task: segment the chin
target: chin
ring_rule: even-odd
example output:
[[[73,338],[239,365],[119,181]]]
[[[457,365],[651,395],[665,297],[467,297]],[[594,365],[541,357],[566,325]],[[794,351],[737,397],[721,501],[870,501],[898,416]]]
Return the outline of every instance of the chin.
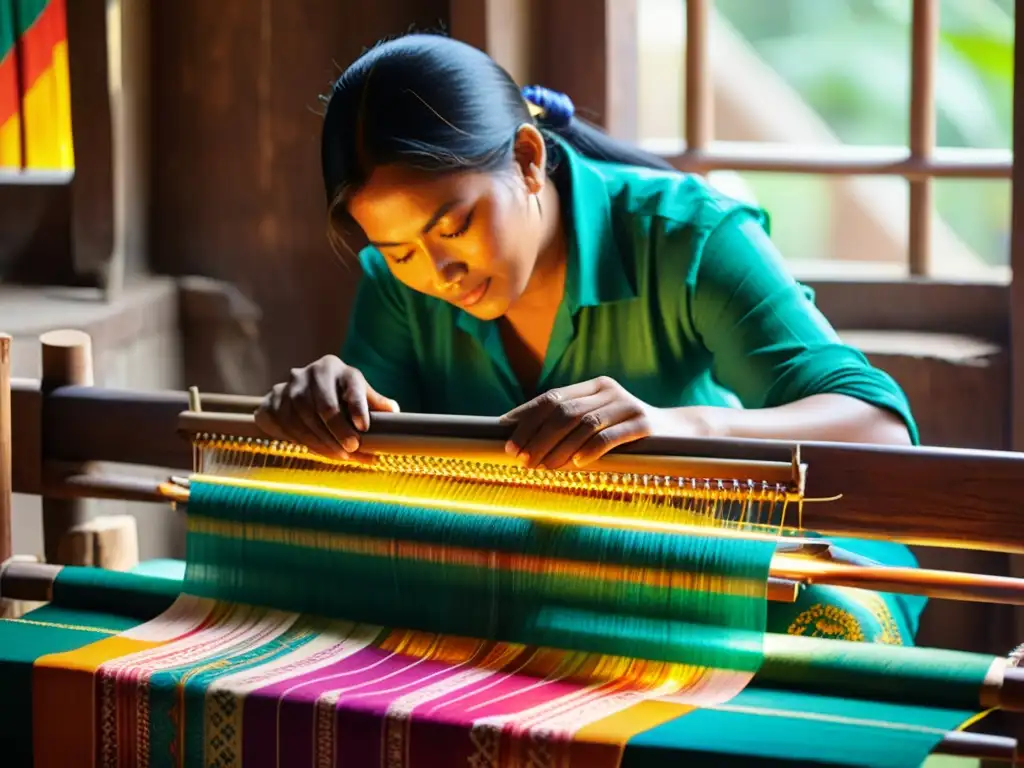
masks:
[[[486,321],[494,320],[503,316],[507,311],[508,307],[507,303],[494,301],[486,301],[472,307],[464,310],[469,314],[481,320]]]

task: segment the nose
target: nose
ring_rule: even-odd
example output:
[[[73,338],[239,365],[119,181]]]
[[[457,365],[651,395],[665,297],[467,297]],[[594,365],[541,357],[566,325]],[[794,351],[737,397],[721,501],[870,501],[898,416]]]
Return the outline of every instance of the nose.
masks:
[[[443,293],[452,291],[458,288],[468,272],[468,266],[465,262],[450,258],[443,254],[430,253],[430,256],[435,268],[435,285],[438,291]]]

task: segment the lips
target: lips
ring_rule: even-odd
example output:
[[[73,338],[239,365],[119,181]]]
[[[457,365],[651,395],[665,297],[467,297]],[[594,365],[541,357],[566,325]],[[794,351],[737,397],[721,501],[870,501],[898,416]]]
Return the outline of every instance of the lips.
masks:
[[[461,297],[455,302],[464,308],[469,308],[478,303],[485,295],[490,287],[491,279],[487,278],[474,289]]]

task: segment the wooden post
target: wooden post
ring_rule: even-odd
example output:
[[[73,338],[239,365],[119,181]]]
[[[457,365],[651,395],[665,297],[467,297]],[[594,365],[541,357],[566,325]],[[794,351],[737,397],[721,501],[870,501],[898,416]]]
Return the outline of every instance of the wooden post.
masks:
[[[54,330],[40,336],[42,363],[41,389],[43,400],[42,411],[44,419],[47,409],[46,397],[56,388],[69,385],[92,386],[94,382],[92,362],[91,338],[84,332],[73,330]],[[53,499],[44,497],[42,503],[44,549],[47,562],[57,564],[71,564],[61,562],[60,543],[69,532],[86,521],[88,501],[81,499]],[[44,437],[43,446],[44,461],[49,451]]]
[[[11,336],[0,332],[0,564],[10,558],[13,553],[12,537],[13,517],[12,445],[11,373]]]

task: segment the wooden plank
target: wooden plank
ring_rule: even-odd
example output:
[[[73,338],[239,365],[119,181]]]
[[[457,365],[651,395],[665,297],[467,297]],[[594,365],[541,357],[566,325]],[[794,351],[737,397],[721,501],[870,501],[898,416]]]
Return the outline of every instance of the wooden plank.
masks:
[[[72,464],[92,461],[161,467],[188,472],[192,465],[191,444],[177,433],[178,414],[188,407],[187,393],[174,391],[135,392],[89,387],[64,387],[48,395],[42,429],[47,461],[57,461]],[[16,410],[22,397],[31,399],[32,395],[16,388],[13,393]],[[20,454],[14,457],[17,464]]]
[[[1005,284],[913,278],[885,280],[813,279],[802,281],[814,290],[816,304],[836,328],[844,329],[887,331],[912,331],[974,336],[998,343],[1008,343],[1011,287]]]
[[[76,0],[66,3],[70,89],[75,150],[75,171],[72,186],[72,230],[74,266],[78,273],[96,277],[96,284],[101,285],[115,243],[114,178],[114,141],[108,61],[108,5],[119,6],[118,0]]]
[[[17,379],[12,381],[11,389],[12,411],[12,485],[15,493],[38,494],[42,487],[42,400],[38,380]]]
[[[1011,367],[1010,405],[1010,426],[1011,446],[1016,450],[1024,450],[1024,169],[1018,164],[1014,164],[1012,183],[1010,262],[1013,277],[1010,288]],[[1013,152],[1024,150],[1024,88],[1018,87],[1014,89],[1013,115]],[[1024,52],[1019,44],[1014,48],[1014,83],[1024,83]],[[1024,629],[1024,611],[1017,609],[1014,613],[1016,641],[1020,642]],[[1011,576],[1024,576],[1024,558],[1011,558],[1010,567]],[[1014,24],[1015,39],[1020,40],[1024,31],[1024,14],[1016,13]],[[1015,721],[1013,728],[1017,735],[1024,735],[1024,728]],[[1014,524],[1019,527],[1019,521]]]
[[[1011,431],[1013,448],[1024,451],[1024,168],[1016,163],[1013,170],[1011,216],[1010,266],[1014,276],[1010,288],[1010,322],[1012,345]],[[1017,88],[1014,92],[1013,117],[1013,153],[1024,150],[1024,88]],[[1024,82],[1024,53],[1019,45],[1014,48],[1014,72],[1015,82]],[[1015,35],[1018,40],[1024,32],[1024,14],[1015,14]]]
[[[499,64],[521,85],[527,84],[532,77],[535,38],[531,35],[534,18],[534,0],[449,0],[451,36],[486,52]]]
[[[211,275],[235,286],[263,312],[259,325],[258,350],[265,356],[267,381],[250,384],[256,395],[288,376],[289,368],[306,365],[326,353],[340,348],[360,271],[357,263],[333,253],[325,233],[326,203],[321,183],[319,96],[328,92],[330,82],[370,44],[410,28],[431,29],[448,22],[448,0],[379,0],[357,4],[332,0],[257,2],[250,0],[177,0],[150,3],[152,42],[150,53],[152,108],[149,239],[153,269],[168,275]]]
[[[11,353],[12,336],[0,332],[0,564],[13,555],[12,542],[13,514],[12,453]]]
[[[630,141],[636,138],[638,105],[638,17],[636,0],[546,0],[538,10],[537,79],[544,85],[567,94],[573,99],[578,115],[599,125],[617,138]]]

